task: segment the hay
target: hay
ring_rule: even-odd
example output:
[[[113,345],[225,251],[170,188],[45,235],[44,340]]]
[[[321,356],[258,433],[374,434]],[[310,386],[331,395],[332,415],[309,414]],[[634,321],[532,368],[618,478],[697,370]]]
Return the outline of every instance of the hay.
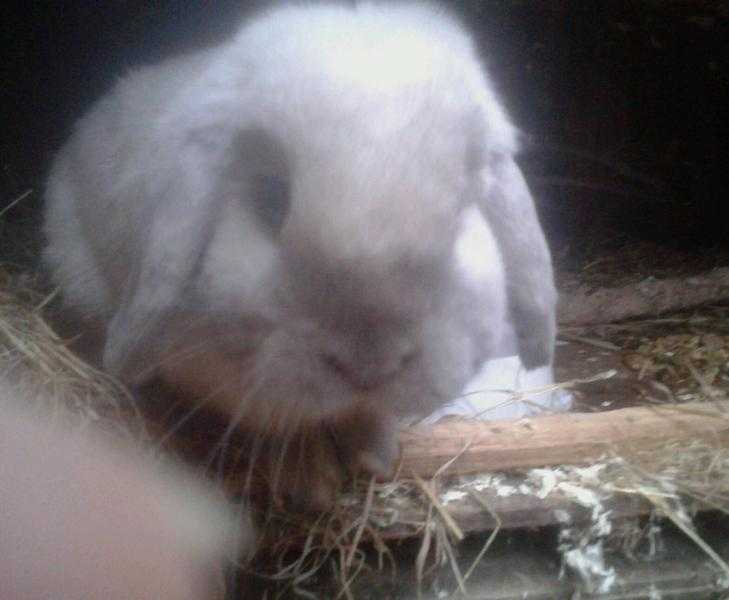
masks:
[[[59,337],[43,317],[43,310],[54,299],[55,293],[43,294],[38,277],[0,265],[0,372],[5,380],[21,387],[36,405],[31,408],[50,414],[74,427],[84,428],[91,425],[140,442],[147,439],[146,428],[127,389],[110,377],[89,365],[70,350],[67,343]]]
[[[394,575],[397,569],[391,542],[411,538],[420,544],[413,566],[417,588],[422,591],[434,567],[446,564],[452,569],[458,587],[452,592],[467,595],[469,579],[502,527],[499,513],[490,505],[486,491],[495,491],[497,495],[529,494],[545,502],[556,496],[567,497],[578,506],[591,506],[592,523],[580,529],[564,514],[562,546],[566,569],[581,570],[595,590],[609,589],[612,575],[603,551],[619,537],[604,508],[608,498],[617,495],[641,497],[651,503],[655,512],[669,518],[729,576],[729,566],[700,538],[689,517],[698,508],[717,510],[729,515],[729,449],[725,440],[699,439],[687,443],[668,440],[654,448],[612,455],[608,447],[604,460],[590,468],[566,466],[522,472],[517,486],[507,486],[501,473],[485,473],[471,478],[444,476],[442,470],[428,481],[400,471],[393,482],[354,480],[329,514],[313,517],[272,510],[256,516],[261,524],[260,559],[252,568],[241,564],[241,570],[254,569],[257,576],[269,580],[279,595],[290,593],[303,597],[317,597],[307,589],[324,576],[336,578],[339,592],[332,597],[356,599],[356,580],[365,573],[387,571]],[[42,317],[44,308],[53,297],[39,292],[38,280],[31,276],[0,267],[0,359],[4,374],[25,386],[44,392],[34,396],[54,403],[38,407],[82,427],[99,426],[143,443],[150,442],[150,435],[125,388],[75,356]],[[718,345],[715,338],[700,338],[689,342],[691,367],[679,372],[682,383],[691,383],[691,398],[714,399],[716,383],[725,375],[716,369],[716,356],[725,357],[725,344]],[[464,569],[457,558],[457,543],[479,528],[465,528],[455,507],[465,500],[478,504],[484,517],[482,530],[490,532],[475,560]],[[645,340],[636,352],[648,356],[652,347]],[[729,419],[729,415],[717,412],[716,419]],[[614,342],[592,344],[601,349]],[[643,374],[669,372],[658,369]],[[635,530],[623,535],[636,537]]]
[[[650,450],[641,450],[634,455],[609,456],[591,467],[566,466],[544,469],[532,469],[521,474],[516,485],[505,483],[506,475],[498,473],[424,481],[416,477],[405,477],[389,483],[356,482],[348,493],[342,495],[330,517],[311,520],[299,515],[272,515],[267,530],[272,537],[265,544],[267,556],[292,554],[295,558],[287,565],[278,565],[276,572],[258,572],[276,583],[280,594],[303,589],[308,580],[314,585],[328,564],[338,564],[337,574],[340,582],[348,588],[347,598],[352,597],[351,579],[365,572],[382,571],[385,565],[382,556],[389,555],[386,542],[408,538],[419,540],[420,548],[414,563],[414,584],[421,591],[435,567],[445,565],[452,569],[457,588],[452,592],[467,595],[469,578],[488,551],[502,526],[499,515],[489,504],[483,492],[496,490],[497,496],[512,497],[530,495],[545,502],[555,498],[568,498],[573,504],[586,508],[592,514],[586,523],[573,523],[570,512],[563,512],[559,549],[563,556],[564,568],[575,572],[589,591],[608,592],[618,579],[610,563],[610,553],[618,550],[628,555],[645,539],[655,534],[656,526],[624,530],[626,521],[613,518],[610,502],[616,495],[629,495],[648,501],[653,507],[654,518],[667,518],[676,525],[729,577],[728,565],[703,541],[690,516],[700,509],[714,509],[729,514],[729,447],[725,444],[697,441],[679,447],[668,441]],[[477,529],[464,530],[460,522],[459,501],[466,498],[479,503],[488,519],[482,529],[489,532],[475,560],[469,565],[460,565],[456,553],[457,543],[467,535],[479,534]],[[364,548],[368,548],[380,558],[373,560]]]

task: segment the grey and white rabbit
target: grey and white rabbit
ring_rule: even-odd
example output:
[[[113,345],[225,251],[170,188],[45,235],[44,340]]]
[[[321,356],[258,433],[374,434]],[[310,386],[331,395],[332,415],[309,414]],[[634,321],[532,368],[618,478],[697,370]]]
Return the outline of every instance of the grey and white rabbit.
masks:
[[[283,463],[288,494],[311,498],[314,506],[326,504],[343,476],[359,469],[386,475],[398,454],[393,425],[396,416],[425,414],[451,400],[495,350],[502,323],[510,319],[517,334],[520,359],[527,368],[551,364],[555,332],[555,294],[550,255],[529,191],[515,160],[518,135],[500,104],[471,41],[458,21],[433,5],[362,2],[350,7],[328,4],[282,6],[257,15],[220,46],[129,73],[83,117],[53,165],[47,189],[45,259],[68,304],[105,327],[104,366],[133,384],[158,376],[229,416],[235,426],[281,440],[255,458],[273,470]]]

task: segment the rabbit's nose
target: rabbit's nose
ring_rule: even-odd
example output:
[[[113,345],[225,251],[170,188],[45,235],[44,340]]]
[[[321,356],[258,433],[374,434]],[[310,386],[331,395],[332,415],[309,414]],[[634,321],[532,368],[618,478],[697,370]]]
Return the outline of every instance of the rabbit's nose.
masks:
[[[355,352],[343,352],[326,354],[324,358],[329,367],[355,387],[363,389],[372,389],[393,378],[407,366],[416,357],[416,348],[411,344],[395,344],[385,348],[363,348]]]

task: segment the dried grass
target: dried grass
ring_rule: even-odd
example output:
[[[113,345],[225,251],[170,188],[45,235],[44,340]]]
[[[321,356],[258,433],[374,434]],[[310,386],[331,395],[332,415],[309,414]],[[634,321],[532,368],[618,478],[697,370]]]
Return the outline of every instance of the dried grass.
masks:
[[[327,570],[334,573],[340,589],[336,598],[355,599],[354,581],[366,571],[388,571],[394,575],[397,568],[390,541],[408,538],[419,540],[420,545],[412,569],[421,591],[433,567],[449,564],[458,586],[454,594],[467,595],[469,578],[489,550],[502,525],[498,514],[491,509],[485,497],[472,489],[466,494],[481,507],[491,530],[476,558],[464,571],[457,556],[457,543],[470,532],[464,530],[450,504],[443,501],[444,494],[459,483],[438,473],[429,482],[402,471],[392,482],[354,481],[350,490],[342,494],[332,513],[315,518],[275,511],[259,516],[262,526],[261,546],[268,557],[276,557],[260,575],[275,584],[278,595],[292,594],[313,598],[306,586]],[[0,267],[0,362],[6,375],[45,393],[36,396],[54,402],[41,408],[84,427],[94,423],[142,442],[148,435],[127,391],[119,384],[75,356],[42,317],[44,306],[52,299],[37,292],[36,280]],[[605,468],[588,482],[579,469],[559,468],[565,490],[580,487],[598,492],[602,498],[615,494],[636,495],[646,499],[700,547],[729,577],[729,567],[701,538],[692,525],[687,502],[729,514],[729,448],[724,440],[696,440],[689,444],[667,441],[660,447],[617,457],[606,454]],[[711,385],[696,368],[687,370],[696,382],[695,389],[708,393]],[[601,349],[620,347],[610,342],[592,344]],[[728,419],[728,414],[716,413],[716,418]],[[535,484],[533,494],[542,493]]]
[[[26,396],[37,404],[36,408],[68,422],[73,426],[83,428],[93,424],[123,436],[142,441],[147,436],[142,418],[136,410],[134,400],[124,386],[78,357],[56,333],[43,317],[43,309],[53,300],[54,294],[43,294],[38,291],[41,287],[35,277],[25,273],[19,273],[0,265],[0,371],[5,379],[27,390]]]

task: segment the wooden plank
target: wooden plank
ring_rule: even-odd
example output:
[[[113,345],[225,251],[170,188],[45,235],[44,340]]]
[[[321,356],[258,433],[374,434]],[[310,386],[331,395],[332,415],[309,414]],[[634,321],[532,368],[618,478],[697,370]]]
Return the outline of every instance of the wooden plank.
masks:
[[[727,597],[715,565],[703,552],[682,535],[669,527],[662,526],[657,535],[657,552],[649,559],[630,559],[617,552],[605,552],[605,565],[615,569],[616,579],[609,592],[599,594],[571,569],[562,572],[562,562],[553,537],[544,532],[526,531],[500,535],[476,567],[466,586],[470,600],[521,600],[525,598],[540,600],[579,598],[586,600],[647,600],[656,598],[692,600],[707,600]],[[385,598],[434,600],[449,598],[458,586],[449,563],[439,566],[427,581],[437,581],[438,592],[426,584],[420,597],[416,591],[416,576],[413,571],[414,557],[399,550],[395,557],[397,561],[396,575],[368,571],[356,579],[351,589],[352,596],[360,600],[378,600]],[[486,536],[475,536],[459,546],[458,560],[462,574],[468,569],[483,546]],[[724,526],[701,533],[709,543],[721,556],[729,558],[729,530]],[[325,597],[335,597],[337,592],[336,582],[332,582]]]
[[[595,289],[593,285],[586,284],[569,291],[561,290],[558,308],[558,320],[561,325],[583,325],[614,322],[647,315],[653,316],[724,300],[729,296],[729,268],[723,267],[689,277],[678,277],[662,279],[647,278],[638,282],[618,287],[607,287]]]
[[[700,439],[720,439],[729,443],[729,401],[707,403],[668,404],[643,407],[634,407],[599,413],[572,413],[513,421],[493,422],[457,419],[446,420],[430,426],[417,426],[402,430],[400,437],[403,453],[401,474],[414,474],[424,478],[431,477],[457,456],[443,473],[471,474],[567,464],[589,464],[609,453],[621,455],[669,441]]]
[[[534,485],[524,474],[500,474],[498,486],[482,489],[477,493],[478,499],[469,494],[447,502],[446,509],[461,530],[467,534],[492,530],[498,527],[503,530],[530,529],[556,525],[584,525],[594,522],[594,507],[584,505],[557,490],[542,499],[532,491],[519,491],[526,483],[527,490],[533,489]],[[601,512],[608,513],[613,521],[649,514],[654,507],[647,500],[635,495],[615,495],[600,498]],[[383,539],[396,539],[412,537],[417,528],[407,524],[421,523],[427,520],[428,507],[420,501],[398,506],[400,520],[381,530],[380,534]],[[441,493],[460,488],[451,486],[446,481],[441,489]],[[498,488],[509,487],[515,491],[505,496]],[[498,514],[498,523],[493,516]]]

